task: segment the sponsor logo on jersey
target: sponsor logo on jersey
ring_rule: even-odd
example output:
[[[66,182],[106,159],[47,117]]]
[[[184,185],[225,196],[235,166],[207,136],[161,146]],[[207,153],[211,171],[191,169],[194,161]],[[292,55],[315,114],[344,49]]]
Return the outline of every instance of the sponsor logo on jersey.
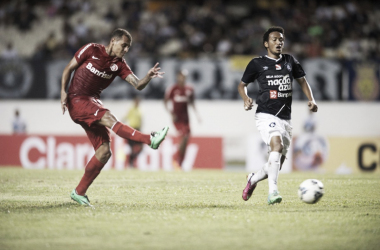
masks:
[[[275,127],[277,125],[275,124],[277,123],[273,122],[268,125],[271,127]]]
[[[266,78],[282,78],[285,76],[281,75],[267,75]]]
[[[111,70],[113,71],[117,71],[118,70],[118,66],[116,64],[112,64],[110,67]]]
[[[270,90],[270,99],[277,99],[277,91],[275,90]]]
[[[278,92],[278,96],[279,98],[284,97],[282,98],[287,98],[292,96],[292,92],[286,93],[284,93]]]
[[[92,56],[93,59],[100,60],[99,58]]]
[[[96,75],[106,79],[111,79],[113,75],[111,74],[106,74],[104,70],[104,72],[101,72],[94,67],[93,67],[92,63],[88,63],[86,67],[89,71]]]
[[[268,70],[268,66],[264,66],[263,69],[264,70]]]
[[[282,69],[281,66],[282,65],[276,64],[275,66],[276,70],[281,70]]]
[[[292,68],[290,64],[286,64],[286,68],[287,68],[289,72],[290,70],[291,72]]]
[[[285,91],[292,90],[291,80],[288,74],[284,76],[283,75],[282,79],[268,80],[268,85],[271,86],[275,86],[280,85],[278,90],[281,91]]]
[[[82,49],[78,55],[78,58],[80,58],[80,57],[88,47],[92,45],[91,43],[89,44]]]

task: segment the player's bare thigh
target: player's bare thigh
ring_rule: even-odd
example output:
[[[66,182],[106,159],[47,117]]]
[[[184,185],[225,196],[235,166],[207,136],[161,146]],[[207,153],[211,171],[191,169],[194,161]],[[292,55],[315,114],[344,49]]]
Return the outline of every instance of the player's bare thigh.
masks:
[[[116,117],[109,111],[107,111],[103,116],[97,123],[100,125],[102,125],[108,127],[108,128],[112,128],[113,125],[118,121]]]
[[[282,141],[282,140],[280,136],[273,136],[272,138],[271,136],[270,147],[273,152],[277,152],[282,153],[283,148]]]

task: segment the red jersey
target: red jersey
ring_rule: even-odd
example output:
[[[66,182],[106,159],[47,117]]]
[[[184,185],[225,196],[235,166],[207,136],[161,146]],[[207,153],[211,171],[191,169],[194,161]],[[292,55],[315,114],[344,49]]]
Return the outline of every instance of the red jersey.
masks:
[[[194,101],[194,91],[192,87],[188,86],[181,87],[176,84],[167,90],[166,94],[166,98],[170,100],[172,100],[171,101],[173,105],[173,112],[177,118],[177,122],[189,122],[188,111],[188,104]]]
[[[129,74],[133,73],[124,59],[110,56],[106,53],[105,46],[93,43],[89,43],[81,48],[75,53],[75,57],[79,65],[74,74],[69,88],[68,93],[72,95],[83,96],[89,96],[99,98],[102,91],[109,86],[116,76],[120,76],[124,80]]]

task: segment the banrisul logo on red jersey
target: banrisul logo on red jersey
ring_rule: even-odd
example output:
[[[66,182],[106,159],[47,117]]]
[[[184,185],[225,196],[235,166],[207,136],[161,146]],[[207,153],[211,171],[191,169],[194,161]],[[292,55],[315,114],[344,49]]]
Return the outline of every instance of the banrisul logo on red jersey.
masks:
[[[106,74],[105,71],[103,72],[100,71],[93,66],[92,63],[88,63],[86,67],[89,71],[96,75],[106,79],[111,79],[113,75],[111,74]]]
[[[86,136],[66,136],[12,135],[0,135],[1,142],[0,147],[2,154],[0,158],[0,166],[17,166],[29,169],[83,169],[94,154],[93,148]],[[187,171],[196,168],[222,169],[224,166],[222,148],[222,139],[219,137],[195,137],[190,139],[182,168]],[[167,137],[157,150],[152,150],[149,146],[145,145],[137,160],[137,165],[140,170],[153,171],[162,169],[169,171],[173,169],[173,161],[178,145],[176,138]],[[108,163],[106,164],[105,169],[118,169],[120,170],[128,168],[129,156],[131,150],[125,140],[116,136],[112,138],[111,147],[113,153]]]

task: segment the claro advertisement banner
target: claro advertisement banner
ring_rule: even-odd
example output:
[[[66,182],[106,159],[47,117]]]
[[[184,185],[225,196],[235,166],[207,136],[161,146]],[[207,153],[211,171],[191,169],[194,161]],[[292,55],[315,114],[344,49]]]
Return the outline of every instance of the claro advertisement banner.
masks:
[[[326,137],[316,134],[310,133],[294,137],[289,151],[281,171],[281,173],[287,173],[299,171],[310,171],[320,173],[351,174],[354,173],[369,173],[380,172],[380,137]],[[246,172],[253,172],[257,171],[264,165],[267,160],[267,146],[262,143],[260,135],[251,135],[248,141]]]
[[[380,172],[380,138],[372,137],[373,138],[357,137],[330,137],[326,138],[322,136],[314,134],[305,134],[305,135],[294,138],[293,149],[293,171],[307,171],[309,170],[324,173],[349,174],[353,173],[364,172],[370,173],[375,172]]]
[[[19,135],[0,135],[0,150],[1,154],[0,161],[0,166],[16,166],[31,169],[83,169],[94,154],[93,148],[86,136],[73,136]],[[222,138],[218,137],[194,137],[190,139],[185,158],[182,166],[183,170],[187,171],[198,168],[215,169],[224,169],[222,146]],[[146,144],[137,159],[137,166],[139,170],[152,171],[163,169],[169,171],[173,169],[173,157],[177,149],[177,143],[176,138],[167,137],[158,150],[153,150]],[[111,142],[112,156],[104,169],[115,169],[122,170],[128,167],[128,158],[131,150],[125,140],[118,137],[113,137]]]
[[[322,164],[320,168],[327,172],[330,172],[340,174],[345,174],[363,172],[371,173],[375,172],[380,173],[380,137],[356,138],[358,137],[329,137],[328,140],[330,149],[329,152],[329,156],[324,164]]]

